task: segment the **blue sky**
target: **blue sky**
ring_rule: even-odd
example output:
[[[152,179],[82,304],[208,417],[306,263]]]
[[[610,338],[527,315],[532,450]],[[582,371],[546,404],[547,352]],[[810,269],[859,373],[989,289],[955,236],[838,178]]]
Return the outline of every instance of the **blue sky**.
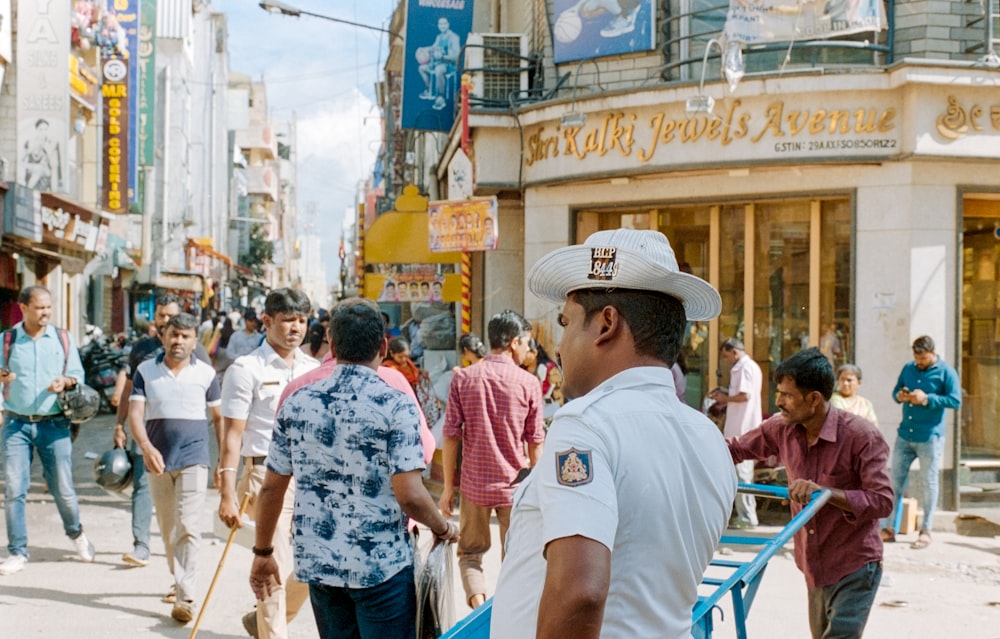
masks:
[[[267,82],[269,115],[276,120],[289,120],[294,112],[298,120],[299,224],[311,223],[323,240],[328,285],[337,281],[340,266],[337,251],[345,210],[353,209],[358,182],[369,176],[381,138],[379,111],[374,102],[375,83],[380,79],[388,49],[386,34],[308,16],[298,18],[266,13],[255,0],[214,0],[212,7],[227,14],[231,70]],[[285,3],[309,12],[385,28],[398,0],[289,0]],[[308,220],[309,203],[315,203],[316,216]]]

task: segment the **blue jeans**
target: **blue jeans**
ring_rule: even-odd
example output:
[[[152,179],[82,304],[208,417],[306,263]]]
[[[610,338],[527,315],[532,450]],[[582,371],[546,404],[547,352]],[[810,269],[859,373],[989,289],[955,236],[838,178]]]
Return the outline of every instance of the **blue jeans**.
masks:
[[[882,571],[881,562],[871,562],[846,576],[836,583],[828,586],[808,589],[809,615],[810,628],[813,639],[846,639],[861,638],[881,579]]]
[[[932,529],[933,517],[938,499],[940,470],[943,456],[944,436],[934,435],[926,442],[912,442],[897,436],[894,446],[890,467],[892,483],[897,509],[902,499],[907,483],[910,468],[916,458],[920,460],[919,478],[921,493],[920,503],[924,511],[923,519],[920,524],[920,529],[928,531]],[[883,521],[883,527],[895,529],[893,516]]]
[[[4,463],[5,500],[5,514],[9,553],[28,557],[27,545],[28,539],[25,511],[26,496],[30,486],[31,463],[36,449],[42,466],[43,476],[61,517],[65,533],[73,540],[82,533],[79,515],[78,499],[73,485],[72,466],[72,446],[70,435],[69,421],[62,416],[45,421],[32,423],[8,414],[4,418],[2,436]]]
[[[322,639],[411,639],[415,638],[416,602],[413,566],[406,568],[381,584],[370,588],[355,589],[314,584],[309,585],[310,597],[319,634]]]
[[[134,545],[150,548],[150,534],[153,504],[148,475],[144,465],[144,459],[140,448],[133,445],[130,454],[133,472],[132,479],[133,489],[131,499],[131,523]]]

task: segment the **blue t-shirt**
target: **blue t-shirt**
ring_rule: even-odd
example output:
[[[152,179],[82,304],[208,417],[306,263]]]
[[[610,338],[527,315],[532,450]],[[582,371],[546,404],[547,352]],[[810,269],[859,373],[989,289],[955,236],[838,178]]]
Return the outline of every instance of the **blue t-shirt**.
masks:
[[[214,368],[192,355],[190,363],[175,376],[163,362],[164,357],[162,353],[154,359],[148,359],[140,364],[133,377],[133,388],[130,401],[145,401],[145,426],[151,443],[162,455],[167,472],[195,465],[209,465],[209,425],[206,413],[207,407],[221,405],[221,390]]]

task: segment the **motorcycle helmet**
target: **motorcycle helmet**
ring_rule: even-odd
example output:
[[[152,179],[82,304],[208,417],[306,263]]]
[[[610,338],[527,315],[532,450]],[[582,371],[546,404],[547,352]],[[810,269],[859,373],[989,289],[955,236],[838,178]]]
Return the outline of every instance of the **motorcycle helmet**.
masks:
[[[108,492],[120,493],[132,486],[132,465],[127,452],[122,448],[114,448],[107,451],[94,461],[94,476],[97,483]]]
[[[74,424],[84,423],[96,415],[99,411],[101,403],[100,395],[96,390],[85,384],[79,383],[74,387],[59,394],[59,399],[64,415]]]

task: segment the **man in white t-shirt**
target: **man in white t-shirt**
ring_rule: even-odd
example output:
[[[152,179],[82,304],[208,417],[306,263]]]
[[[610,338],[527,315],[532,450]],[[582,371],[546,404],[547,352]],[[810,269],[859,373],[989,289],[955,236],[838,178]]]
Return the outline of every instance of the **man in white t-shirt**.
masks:
[[[319,366],[319,362],[302,352],[299,348],[306,333],[310,304],[308,297],[300,291],[282,287],[268,294],[263,315],[266,337],[264,343],[250,354],[240,357],[227,369],[222,386],[222,408],[225,430],[220,456],[220,519],[230,527],[238,523],[239,503],[247,493],[251,496],[248,512],[253,516],[266,471],[265,463],[272,437],[279,398],[289,381]],[[257,608],[244,616],[243,625],[250,635],[262,639],[288,639],[287,622],[295,616],[308,597],[308,587],[294,579],[291,543],[291,520],[294,501],[294,485],[288,489],[273,541],[274,552],[283,580]],[[236,475],[242,457],[243,469],[237,484]]]
[[[711,396],[715,401],[727,403],[724,430],[724,435],[727,439],[740,436],[759,426],[762,421],[762,398],[763,376],[759,365],[746,354],[744,344],[736,338],[727,338],[720,347],[721,356],[731,366],[729,391],[718,389],[712,391]],[[729,526],[739,529],[751,529],[757,526],[756,502],[753,496],[741,493],[737,496],[734,515]],[[752,484],[754,477],[754,460],[747,460],[736,465],[736,471],[740,482]]]
[[[584,244],[559,249],[539,260],[528,275],[530,289],[538,296],[563,305],[558,320],[563,329],[559,348],[567,397],[576,397],[556,412],[540,460],[515,493],[504,559],[494,600],[491,631],[492,639],[631,639],[635,637],[690,638],[697,590],[726,524],[736,489],[736,476],[724,440],[713,423],[677,398],[670,368],[679,351],[687,320],[707,321],[721,312],[720,294],[705,281],[680,271],[667,238],[657,231],[620,229],[595,233]]]

